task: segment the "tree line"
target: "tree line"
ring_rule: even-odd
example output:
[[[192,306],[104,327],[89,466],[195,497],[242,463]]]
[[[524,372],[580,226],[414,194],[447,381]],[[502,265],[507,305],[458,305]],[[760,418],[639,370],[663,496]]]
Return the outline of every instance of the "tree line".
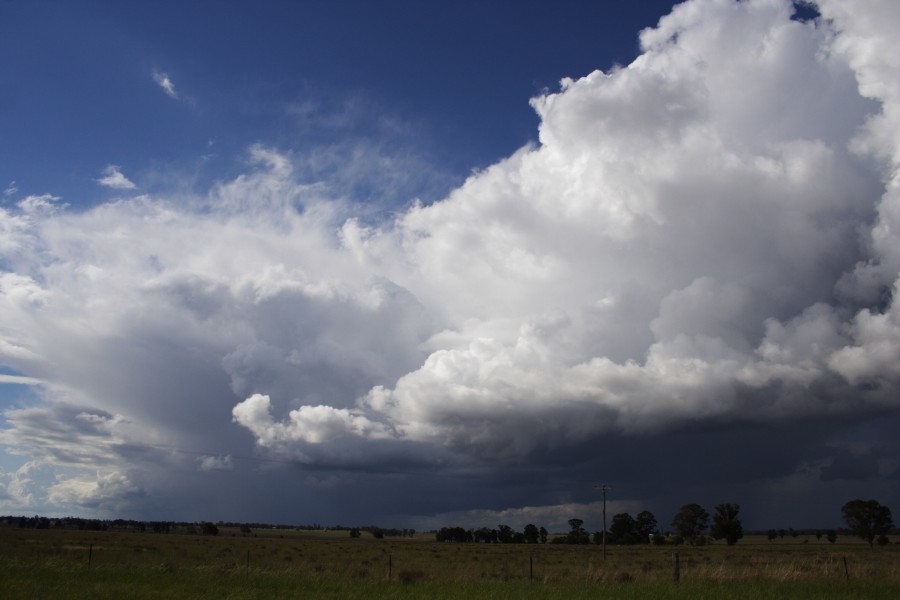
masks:
[[[550,535],[545,527],[529,524],[520,532],[503,523],[496,528],[466,529],[462,527],[445,527],[433,533],[439,542],[508,543],[600,544],[604,542],[615,545],[644,544],[705,544],[710,537],[733,545],[744,536],[744,530],[739,516],[740,506],[732,503],[718,504],[711,515],[700,505],[693,503],[682,506],[671,522],[671,531],[663,532],[651,511],[642,511],[633,517],[627,512],[614,515],[606,532],[595,531],[592,535],[584,528],[584,520],[574,518],[569,520],[570,531],[562,535]],[[179,533],[217,535],[220,527],[237,528],[243,535],[249,535],[253,529],[330,530],[349,531],[351,537],[358,537],[366,531],[376,538],[415,536],[415,529],[382,528],[375,526],[353,527],[324,527],[318,524],[304,525],[274,525],[262,523],[157,521],[87,519],[75,517],[50,518],[35,515],[31,516],[0,516],[0,526],[39,529],[59,528],[98,531],[128,531],[166,534]],[[871,546],[887,544],[894,525],[890,509],[875,500],[856,499],[843,504],[841,512],[847,527],[843,532],[863,539]],[[766,535],[770,541],[790,535],[795,538],[802,532],[792,529],[769,529]],[[837,540],[838,529],[807,531],[820,540],[824,536],[831,544]]]
[[[468,529],[461,527],[444,527],[434,532],[438,542],[477,543],[503,543],[606,544],[619,545],[644,544],[704,545],[710,537],[714,540],[724,540],[727,545],[734,545],[745,535],[740,516],[740,504],[724,503],[715,506],[712,515],[696,502],[682,506],[671,521],[671,532],[662,532],[655,516],[649,511],[642,511],[633,517],[627,512],[615,514],[606,532],[599,531],[589,534],[582,519],[574,518],[569,520],[570,531],[562,535],[550,536],[545,528],[529,524],[519,533],[503,523],[495,529],[488,528]],[[888,535],[894,526],[890,509],[876,501],[856,499],[845,503],[841,509],[848,533],[864,540],[871,546],[877,543],[881,545],[889,543]],[[767,533],[769,541],[789,534],[796,538],[799,532],[770,529]],[[837,530],[814,531],[818,540],[824,536],[833,544],[837,538]]]

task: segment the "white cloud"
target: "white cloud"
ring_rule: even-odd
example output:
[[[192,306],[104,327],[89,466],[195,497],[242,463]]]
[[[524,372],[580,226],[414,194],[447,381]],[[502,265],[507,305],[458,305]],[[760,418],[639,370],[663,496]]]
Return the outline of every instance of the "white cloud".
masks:
[[[36,385],[42,385],[44,382],[38,379],[30,377],[20,376],[5,374],[0,374],[0,384]]]
[[[255,394],[249,398],[235,406],[232,412],[236,422],[253,431],[257,438],[257,443],[263,446],[271,446],[298,441],[315,444],[343,436],[354,435],[376,439],[385,438],[387,433],[383,425],[371,421],[357,412],[344,409],[337,409],[327,406],[303,406],[289,413],[287,423],[275,423],[270,414],[271,403],[268,396]]]
[[[117,166],[113,165],[108,165],[103,172],[103,176],[96,181],[102,186],[114,189],[127,190],[136,188],[136,185],[131,181],[121,172]]]
[[[58,505],[72,505],[103,509],[112,512],[121,511],[127,508],[132,501],[145,495],[143,490],[124,473],[113,471],[108,472],[97,472],[95,477],[88,479],[71,478],[60,480],[50,487],[48,491],[48,500],[52,503]]]
[[[234,469],[234,465],[231,455],[226,455],[222,456],[209,456],[198,458],[199,464],[198,469],[201,471],[230,471]]]
[[[153,71],[153,80],[164,90],[167,95],[174,99],[179,98],[174,85],[167,73],[159,71]]]
[[[42,484],[46,478],[47,470],[40,461],[28,461],[11,473],[0,473],[0,505],[11,509],[24,508],[35,504],[38,497],[41,493]]]

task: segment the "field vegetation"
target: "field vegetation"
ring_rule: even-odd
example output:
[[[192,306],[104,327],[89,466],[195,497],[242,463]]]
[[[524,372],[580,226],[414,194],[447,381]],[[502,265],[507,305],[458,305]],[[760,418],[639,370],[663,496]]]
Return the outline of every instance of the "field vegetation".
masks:
[[[0,528],[0,597],[5,598],[391,598],[425,597],[558,598],[760,598],[765,597],[830,598],[900,597],[900,543],[871,547],[865,541],[846,537],[836,545],[812,536],[770,540],[765,536],[747,535],[737,546],[717,543],[700,546],[610,546],[606,561],[597,545],[543,544],[483,544],[436,542],[434,534],[419,533],[412,537],[377,539],[368,533],[354,539],[345,531],[298,531],[282,529],[258,529],[248,532],[220,526],[218,535],[108,531]],[[673,582],[673,553],[679,557],[680,582]]]

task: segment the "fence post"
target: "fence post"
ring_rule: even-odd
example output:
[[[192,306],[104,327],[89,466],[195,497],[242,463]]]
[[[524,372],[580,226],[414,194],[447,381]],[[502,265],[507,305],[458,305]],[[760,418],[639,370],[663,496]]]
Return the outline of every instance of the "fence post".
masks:
[[[91,565],[92,559],[92,544],[89,544],[89,550],[88,563],[88,567],[92,566]]]
[[[392,556],[390,553],[388,556],[388,581],[391,581],[392,577]]]
[[[677,584],[680,579],[680,570],[679,553],[674,551],[673,556],[673,581]]]
[[[246,569],[247,573],[249,573],[250,559],[250,551],[248,548],[246,558]]]
[[[850,575],[848,565],[847,557],[845,555],[843,558],[843,564],[844,566],[846,579],[850,580]]]
[[[533,555],[529,555],[529,581],[533,581]]]

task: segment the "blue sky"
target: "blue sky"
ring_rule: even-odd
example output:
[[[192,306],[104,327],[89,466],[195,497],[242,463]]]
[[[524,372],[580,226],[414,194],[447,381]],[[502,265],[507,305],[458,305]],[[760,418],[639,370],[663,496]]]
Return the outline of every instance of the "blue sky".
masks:
[[[115,164],[148,188],[165,183],[154,176],[158,170],[175,169],[197,178],[198,185],[235,173],[234,156],[256,141],[300,152],[336,140],[377,137],[389,152],[420,154],[435,172],[404,189],[409,196],[422,195],[435,200],[474,168],[484,167],[536,138],[537,119],[527,100],[545,89],[555,89],[563,76],[582,76],[595,68],[630,62],[638,53],[637,31],[656,22],[672,2],[614,3],[562,2],[552,7],[542,2],[441,2],[271,2],[249,9],[241,2],[157,3],[150,4],[13,2],[4,4],[3,66],[3,176],[27,193],[61,193],[75,207],[103,200],[94,182],[105,165]],[[168,75],[174,95],[164,92],[154,75]],[[391,120],[387,135],[377,122]]]
[[[599,528],[598,482],[614,485],[612,512],[652,510],[664,526],[683,503],[739,502],[748,527],[834,527],[846,500],[873,497],[896,508],[900,495],[900,394],[899,240],[900,114],[894,49],[900,11],[891,3],[866,0],[851,10],[836,0],[798,8],[787,0],[690,0],[686,2],[347,2],[177,3],[7,2],[0,4],[0,374],[2,389],[0,513],[438,527],[536,523],[555,530],[575,516]]]

